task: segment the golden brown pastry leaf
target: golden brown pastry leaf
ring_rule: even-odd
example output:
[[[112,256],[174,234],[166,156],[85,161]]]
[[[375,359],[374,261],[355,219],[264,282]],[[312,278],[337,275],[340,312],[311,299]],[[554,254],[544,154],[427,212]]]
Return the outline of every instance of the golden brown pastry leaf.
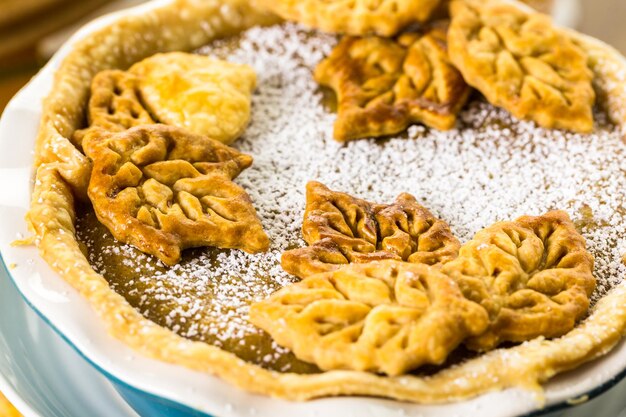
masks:
[[[552,25],[550,18],[542,14],[523,10],[513,5],[497,1],[456,0],[451,3],[452,19],[448,33],[449,53],[452,61],[462,73],[466,81],[481,92],[493,104],[504,108],[520,119],[530,119],[547,128],[565,129],[580,132],[590,132],[593,128],[593,116],[592,109],[595,99],[595,93],[592,86],[593,75],[588,66],[586,53],[567,36]]]
[[[269,241],[260,223],[248,194],[231,180],[252,164],[252,158],[207,137],[193,134],[179,128],[159,124],[142,126],[118,133],[94,129],[84,137],[84,149],[94,165],[88,192],[98,218],[118,240],[128,243],[172,266],[179,261],[182,249],[190,247],[209,246],[241,249],[251,253],[267,250]]]
[[[231,143],[242,135],[250,120],[251,102],[251,95],[256,85],[256,75],[253,69],[247,65],[233,63],[200,55],[178,52],[171,52],[152,56],[132,66],[129,72],[137,75],[139,80],[139,88],[147,107],[161,122],[185,128],[197,134],[206,135],[225,144]]]
[[[513,222],[500,222],[477,233],[472,240],[463,246],[457,259],[443,266],[443,272],[455,279],[467,298],[480,304],[489,312],[491,324],[485,333],[469,340],[466,345],[477,350],[488,350],[505,341],[522,342],[539,336],[558,337],[570,331],[578,320],[586,314],[589,304],[589,298],[595,287],[595,280],[593,276],[593,257],[586,251],[584,238],[579,234],[565,212],[553,211],[539,217],[524,216]]]
[[[319,182],[310,182],[307,186],[307,203],[303,225],[303,238],[311,246],[284,252],[282,259],[282,267],[288,272],[303,278],[316,273],[337,270],[342,264],[355,263],[362,263],[386,259],[393,259],[417,263],[433,264],[446,262],[455,258],[458,252],[459,242],[452,234],[447,224],[436,218],[425,208],[417,203],[414,197],[406,193],[402,194],[391,205],[375,204],[342,193],[332,191]]]
[[[349,265],[335,271],[314,275],[302,281],[283,288],[266,300],[252,305],[249,318],[256,325],[270,333],[277,343],[292,350],[299,359],[314,363],[323,370],[346,369],[384,373],[390,375],[399,375],[425,364],[442,364],[447,357],[467,336],[480,334],[488,324],[487,312],[477,304],[464,298],[455,282],[435,268],[422,264],[412,264],[394,261],[382,261],[359,265]]]
[[[119,132],[136,126],[156,123],[141,102],[140,98],[138,78],[132,74],[118,70],[106,70],[99,73],[93,78],[91,86],[91,95],[89,100],[87,114],[88,126],[107,130],[111,132]],[[74,132],[74,142],[80,145],[89,128]]]
[[[316,68],[315,77],[320,84],[330,87],[336,92],[338,103],[338,114],[334,132],[335,140],[345,141],[368,137],[375,137],[399,133],[412,123],[421,122],[428,126],[442,130],[450,129],[455,126],[456,115],[465,103],[470,91],[459,72],[449,63],[446,47],[446,34],[443,28],[437,27],[423,34],[407,32],[396,39],[390,39],[372,36],[363,38],[345,37],[325,60]]]
[[[374,34],[382,36],[393,36],[410,24],[427,21],[436,11],[442,0],[299,0],[255,0],[261,5],[285,19],[295,21],[311,27],[334,33],[343,33],[356,36]]]

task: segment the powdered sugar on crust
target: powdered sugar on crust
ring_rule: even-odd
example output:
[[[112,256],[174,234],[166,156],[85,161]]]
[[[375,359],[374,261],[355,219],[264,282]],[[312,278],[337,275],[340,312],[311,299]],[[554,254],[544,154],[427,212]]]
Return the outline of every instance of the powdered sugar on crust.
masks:
[[[295,24],[252,29],[235,40],[222,41],[200,50],[204,53],[251,65],[258,74],[258,87],[253,99],[252,122],[245,135],[233,146],[255,157],[254,165],[235,180],[248,191],[272,243],[271,251],[255,256],[238,251],[204,249],[191,251],[181,265],[167,269],[130,247],[108,239],[97,245],[93,239],[94,229],[79,221],[79,235],[90,249],[90,258],[96,269],[105,275],[143,314],[186,337],[213,343],[256,363],[277,370],[313,371],[297,361],[246,320],[249,304],[296,280],[280,269],[280,256],[285,249],[303,245],[300,231],[305,205],[305,184],[314,179],[334,189],[376,202],[391,202],[401,192],[411,193],[435,214],[450,223],[453,232],[464,242],[477,231],[499,220],[509,220],[525,214],[537,215],[551,209],[564,209],[570,214],[587,240],[588,248],[596,258],[597,290],[593,298],[594,302],[622,280],[626,271],[620,259],[626,248],[626,211],[623,206],[623,192],[626,188],[626,160],[620,134],[599,112],[595,134],[584,135],[541,129],[532,123],[515,121],[505,112],[475,97],[461,114],[457,129],[445,133],[413,125],[403,137],[383,140],[360,140],[343,145],[332,140],[332,128],[335,116],[325,105],[324,95],[312,78],[312,71],[337,41],[334,37],[304,30]],[[123,270],[137,278],[112,277],[107,268],[125,262]]]

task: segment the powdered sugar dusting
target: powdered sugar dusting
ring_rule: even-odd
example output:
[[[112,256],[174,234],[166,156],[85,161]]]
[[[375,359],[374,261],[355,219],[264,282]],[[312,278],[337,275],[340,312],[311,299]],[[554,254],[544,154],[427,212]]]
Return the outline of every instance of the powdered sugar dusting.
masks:
[[[168,269],[131,247],[117,243],[88,214],[79,223],[79,236],[88,244],[92,264],[146,316],[189,338],[216,344],[254,362],[273,369],[307,372],[316,368],[300,363],[247,321],[248,305],[295,280],[280,269],[280,256],[285,249],[303,245],[300,231],[305,202],[305,184],[313,179],[339,190],[376,202],[390,202],[401,192],[410,192],[432,212],[450,223],[454,233],[464,242],[478,230],[500,220],[513,219],[524,214],[541,214],[550,209],[566,209],[587,238],[588,248],[596,258],[597,289],[594,302],[625,277],[620,255],[626,250],[626,212],[623,206],[623,192],[626,188],[626,162],[619,132],[600,113],[595,135],[582,135],[542,129],[531,123],[514,121],[508,114],[475,97],[461,115],[457,129],[445,133],[413,125],[404,137],[382,140],[362,140],[343,145],[332,140],[332,127],[335,117],[324,104],[324,96],[312,78],[312,69],[331,49],[336,40],[332,36],[308,32],[291,23],[280,26],[251,29],[236,40],[223,41],[205,48],[201,52],[253,66],[258,74],[258,88],[253,98],[253,120],[244,137],[233,146],[255,157],[254,165],[235,180],[250,193],[264,226],[273,243],[270,252],[254,256],[239,251],[200,249],[189,252],[181,265]]]

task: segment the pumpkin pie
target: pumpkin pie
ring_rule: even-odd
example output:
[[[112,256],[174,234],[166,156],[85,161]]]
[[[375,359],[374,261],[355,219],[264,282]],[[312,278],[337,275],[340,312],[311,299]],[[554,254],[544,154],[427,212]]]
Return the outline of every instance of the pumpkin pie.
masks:
[[[297,401],[329,396],[370,396],[421,403],[459,401],[512,387],[535,389],[558,373],[586,363],[611,350],[626,332],[626,285],[621,280],[626,214],[620,197],[624,188],[622,131],[626,125],[626,63],[614,49],[579,33],[555,26],[516,1],[452,1],[448,24],[416,28],[410,25],[427,20],[436,2],[274,2],[267,6],[279,15],[338,33],[329,35],[281,20],[247,0],[181,0],[131,15],[76,42],[61,64],[45,102],[36,148],[36,175],[28,219],[42,256],[98,313],[112,335],[140,354],[221,378],[242,390]],[[346,144],[333,140],[333,124],[345,115],[346,85],[359,101],[350,105],[355,114],[366,113],[358,124],[342,130]],[[247,66],[218,66],[231,69],[241,85],[188,58],[189,52]],[[237,110],[215,123],[210,90],[198,87],[204,81],[226,95],[218,101]],[[281,268],[281,255],[291,254],[301,268],[297,278]],[[338,93],[339,119],[333,114],[333,99],[318,84],[330,85]],[[377,118],[367,107],[384,108],[399,118]],[[382,141],[347,141],[353,137],[387,135]],[[445,219],[445,224],[417,201],[427,201],[428,208]],[[482,93],[469,96],[469,85]]]

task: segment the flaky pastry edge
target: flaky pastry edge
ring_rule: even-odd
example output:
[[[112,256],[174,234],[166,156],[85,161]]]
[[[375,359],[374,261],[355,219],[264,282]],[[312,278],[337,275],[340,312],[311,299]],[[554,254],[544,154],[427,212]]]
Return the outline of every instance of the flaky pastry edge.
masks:
[[[140,15],[128,15],[78,41],[56,72],[53,88],[45,100],[35,151],[36,182],[27,219],[42,257],[87,300],[105,324],[110,334],[144,356],[216,376],[239,388],[256,393],[298,401],[336,395],[360,395],[384,397],[419,403],[442,403],[462,400],[492,391],[516,387],[535,391],[541,403],[541,384],[555,375],[605,354],[615,346],[626,331],[626,282],[620,284],[596,304],[588,318],[563,337],[551,341],[538,339],[507,349],[499,349],[427,377],[412,376],[388,377],[357,371],[332,371],[310,375],[270,371],[242,360],[230,353],[209,344],[187,340],[145,318],[122,297],[110,288],[105,278],[92,269],[75,237],[75,200],[86,197],[71,190],[86,190],[90,171],[89,161],[69,139],[83,121],[91,80],[98,71],[115,68],[126,69],[132,64],[154,53],[175,50],[191,50],[206,44],[216,38],[230,36],[255,25],[278,23],[279,19],[256,9],[245,0],[174,0],[168,4]],[[613,122],[626,132],[626,61],[616,50],[595,39],[564,29],[589,55],[590,65],[595,75],[595,87]],[[518,2],[511,0],[512,4],[527,8]]]

